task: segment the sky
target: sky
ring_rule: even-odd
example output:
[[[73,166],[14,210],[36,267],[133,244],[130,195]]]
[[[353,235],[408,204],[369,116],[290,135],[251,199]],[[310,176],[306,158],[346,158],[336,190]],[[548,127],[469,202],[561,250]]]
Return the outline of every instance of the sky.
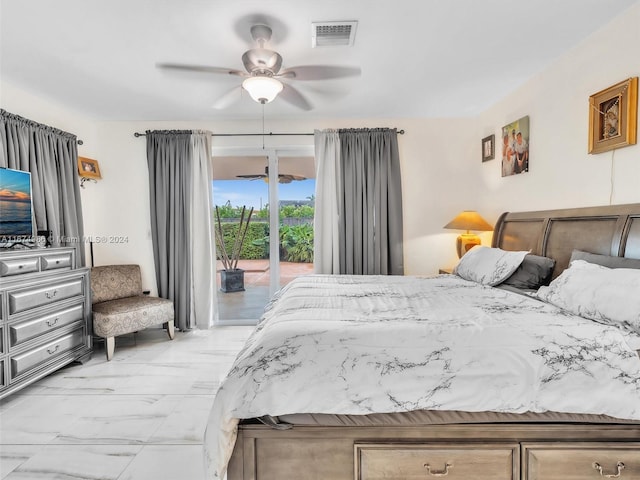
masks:
[[[0,199],[7,201],[11,201],[30,202],[30,174],[26,172],[3,168],[0,171]]]
[[[234,207],[244,205],[255,209],[259,209],[265,206],[269,200],[268,184],[259,178],[255,180],[213,180],[213,200],[215,205],[224,205],[228,200]],[[279,184],[278,188],[279,200],[306,200],[311,196],[315,194],[315,179],[307,179],[300,181],[293,181],[288,184]]]

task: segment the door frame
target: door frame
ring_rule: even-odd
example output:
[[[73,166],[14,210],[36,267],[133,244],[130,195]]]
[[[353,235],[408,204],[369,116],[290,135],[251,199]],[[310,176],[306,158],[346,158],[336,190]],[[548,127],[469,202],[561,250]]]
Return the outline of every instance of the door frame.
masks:
[[[315,145],[299,145],[297,146],[282,146],[266,148],[260,147],[233,146],[227,147],[212,147],[212,167],[213,165],[213,158],[221,156],[264,156],[268,157],[269,173],[269,216],[270,220],[269,263],[270,272],[269,283],[269,292],[272,297],[280,287],[279,231],[278,192],[278,159],[282,157],[295,156],[306,156],[315,157]],[[275,232],[275,242],[274,237],[273,232]]]

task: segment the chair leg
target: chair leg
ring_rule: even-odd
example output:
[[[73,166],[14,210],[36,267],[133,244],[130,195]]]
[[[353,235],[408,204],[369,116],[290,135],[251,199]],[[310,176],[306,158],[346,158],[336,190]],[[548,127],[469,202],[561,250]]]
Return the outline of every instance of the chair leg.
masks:
[[[175,335],[174,324],[173,319],[172,321],[166,323],[167,328],[167,332],[170,339],[173,340]]]
[[[113,357],[115,346],[115,337],[108,337],[105,339],[106,347],[106,351],[107,361],[110,361]]]

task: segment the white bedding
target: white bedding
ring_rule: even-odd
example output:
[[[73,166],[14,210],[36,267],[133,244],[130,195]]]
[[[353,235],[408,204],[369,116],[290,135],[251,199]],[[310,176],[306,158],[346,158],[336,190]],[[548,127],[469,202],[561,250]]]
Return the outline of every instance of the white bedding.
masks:
[[[428,409],[522,413],[551,411],[607,415],[630,420],[640,420],[640,359],[625,339],[630,338],[616,328],[568,314],[535,299],[445,275],[432,278],[318,275],[301,277],[285,287],[268,308],[256,331],[252,334],[216,396],[205,435],[205,459],[209,478],[223,478],[235,441],[238,419],[299,413],[368,414]]]

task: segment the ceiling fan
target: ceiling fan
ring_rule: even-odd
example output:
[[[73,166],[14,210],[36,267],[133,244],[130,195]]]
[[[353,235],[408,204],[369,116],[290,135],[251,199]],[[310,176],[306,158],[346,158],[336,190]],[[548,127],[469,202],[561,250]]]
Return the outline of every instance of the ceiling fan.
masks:
[[[169,63],[158,63],[157,68],[239,76],[245,78],[241,85],[236,86],[217,100],[214,104],[214,108],[222,109],[227,107],[239,99],[243,89],[247,91],[254,100],[262,104],[270,102],[279,94],[282,99],[304,110],[311,110],[312,106],[300,92],[287,81],[305,81],[334,79],[360,75],[361,70],[357,67],[322,65],[306,65],[288,68],[281,70],[283,59],[278,52],[265,48],[265,44],[271,39],[272,31],[268,25],[258,24],[251,27],[251,35],[258,47],[247,50],[242,56],[242,61],[246,71],[222,67]]]
[[[281,183],[285,184],[290,183],[293,181],[299,181],[306,180],[306,177],[298,175],[286,174],[278,174],[278,183]],[[236,175],[236,177],[241,178],[252,180],[259,179],[263,179],[268,182],[269,174],[269,169],[266,165],[264,174],[256,174]]]

